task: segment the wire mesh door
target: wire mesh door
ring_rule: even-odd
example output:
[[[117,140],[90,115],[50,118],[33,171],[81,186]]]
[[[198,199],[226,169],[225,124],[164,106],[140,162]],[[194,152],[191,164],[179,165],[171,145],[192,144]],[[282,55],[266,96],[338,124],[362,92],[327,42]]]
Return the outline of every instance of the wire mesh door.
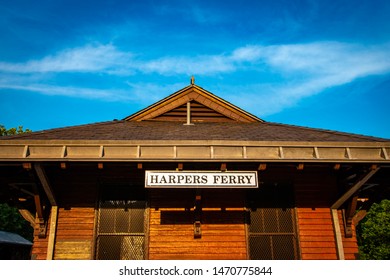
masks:
[[[140,260],[145,259],[145,214],[146,202],[144,196],[138,191],[127,188],[114,187],[104,190],[99,205],[98,225],[96,251],[96,258],[102,260]]]
[[[291,259],[298,259],[297,237],[296,230],[295,215],[292,188],[289,184],[280,185],[273,184],[262,186],[257,190],[250,193],[248,201],[249,205],[248,238],[250,260],[251,259],[286,260]]]

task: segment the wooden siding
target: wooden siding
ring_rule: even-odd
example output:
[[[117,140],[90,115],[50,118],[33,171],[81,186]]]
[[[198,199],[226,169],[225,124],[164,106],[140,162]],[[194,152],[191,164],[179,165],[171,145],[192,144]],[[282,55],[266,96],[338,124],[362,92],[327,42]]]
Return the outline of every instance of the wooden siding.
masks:
[[[191,118],[191,122],[233,122],[236,120],[229,118],[229,117],[218,112],[197,102],[193,101],[190,102],[191,106],[190,113]],[[165,121],[177,121],[186,122],[187,118],[187,105],[186,103],[182,105],[167,112],[152,118],[152,120]],[[226,111],[227,114],[231,112]]]
[[[76,208],[68,209],[60,208],[58,216],[57,231],[54,255],[54,259],[60,260],[63,259],[79,260],[86,259],[92,259],[92,250],[94,227],[95,212],[94,208]]]
[[[301,255],[301,259],[337,259],[336,244],[335,242],[333,226],[330,209],[326,208],[297,208],[298,215],[299,237],[300,241]]]
[[[76,168],[72,168],[61,169],[60,164],[44,166],[49,182],[55,193],[58,201],[58,210],[57,225],[55,234],[55,238],[53,259],[72,259],[76,260],[81,259],[93,259],[93,242],[95,214],[95,205],[97,196],[98,186],[96,173],[98,169],[96,165],[81,165]],[[39,238],[35,235],[32,252],[35,259],[46,259],[47,254],[48,238],[50,227],[47,230],[47,237],[43,239]],[[48,219],[50,225],[50,216]]]
[[[49,237],[50,223],[48,223],[47,230],[47,234],[45,238],[39,238],[38,236],[39,230],[39,226],[37,222],[36,225],[34,229],[34,236],[32,249],[31,254],[31,258],[35,260],[46,260],[47,256],[48,241]],[[50,221],[50,216],[49,219]]]
[[[201,238],[194,238],[194,224],[195,215],[194,208],[195,194],[194,190],[181,190],[177,191],[169,190],[160,190],[151,192],[151,199],[149,237],[149,259],[247,259],[244,205],[244,194],[242,191],[238,192],[232,192],[228,190],[213,190],[203,191],[202,196],[201,228],[202,234]]]
[[[337,197],[337,175],[329,169],[321,168],[306,168],[301,171],[297,171],[294,181],[295,189],[295,197],[297,209],[299,235],[301,256],[302,259],[330,260],[337,259],[337,252],[333,224],[330,207]]]

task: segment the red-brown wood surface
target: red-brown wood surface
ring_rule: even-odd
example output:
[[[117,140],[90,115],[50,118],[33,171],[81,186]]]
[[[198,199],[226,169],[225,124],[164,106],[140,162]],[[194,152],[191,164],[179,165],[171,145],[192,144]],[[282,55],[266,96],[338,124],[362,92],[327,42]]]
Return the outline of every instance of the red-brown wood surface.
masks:
[[[193,223],[196,215],[193,205],[195,200],[194,191],[180,191],[176,192],[170,191],[166,192],[158,191],[152,193],[151,202],[149,237],[149,259],[247,259],[245,224],[244,213],[244,197],[243,192],[235,192],[234,195],[230,194],[225,190],[217,191],[203,191],[202,196],[201,228],[202,234],[201,238],[194,238],[194,227]]]

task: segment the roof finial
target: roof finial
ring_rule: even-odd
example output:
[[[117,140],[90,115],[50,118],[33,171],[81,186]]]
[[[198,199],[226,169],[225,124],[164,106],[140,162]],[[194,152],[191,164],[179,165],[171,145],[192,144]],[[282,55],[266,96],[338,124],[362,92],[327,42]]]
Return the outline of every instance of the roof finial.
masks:
[[[194,85],[195,81],[195,79],[193,75],[191,78],[191,85]]]

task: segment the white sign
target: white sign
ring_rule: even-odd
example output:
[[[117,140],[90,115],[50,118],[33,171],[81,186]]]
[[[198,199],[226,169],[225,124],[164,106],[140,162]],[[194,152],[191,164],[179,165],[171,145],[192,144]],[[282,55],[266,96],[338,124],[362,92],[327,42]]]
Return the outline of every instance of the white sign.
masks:
[[[145,187],[148,188],[258,188],[258,184],[257,171],[226,171],[222,172],[208,171],[146,171],[145,178]]]

